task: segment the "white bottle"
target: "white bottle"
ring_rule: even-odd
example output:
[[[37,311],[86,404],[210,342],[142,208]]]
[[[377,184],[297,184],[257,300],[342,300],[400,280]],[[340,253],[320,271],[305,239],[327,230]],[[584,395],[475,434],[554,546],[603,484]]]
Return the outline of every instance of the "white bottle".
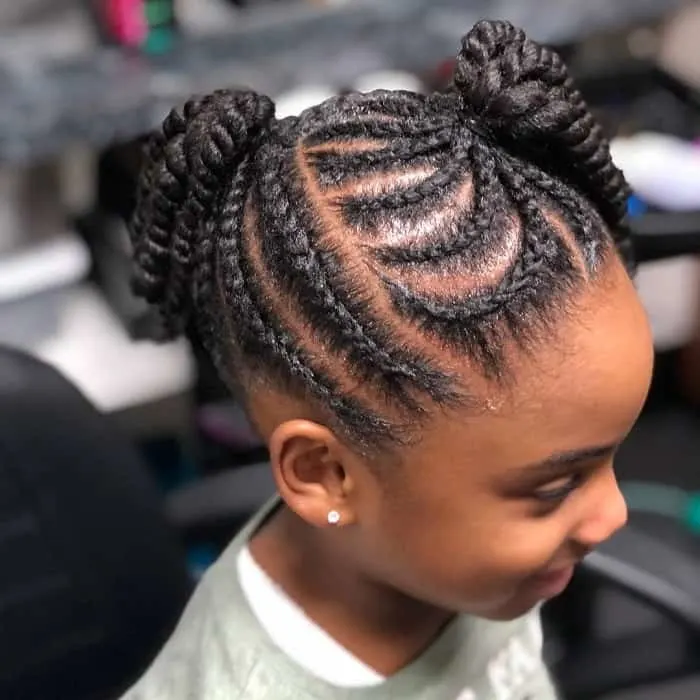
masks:
[[[669,211],[691,211],[700,210],[700,147],[677,138],[650,132],[643,132],[628,138],[617,138],[612,142],[611,150],[614,161],[624,172],[631,186],[640,197],[650,204]]]

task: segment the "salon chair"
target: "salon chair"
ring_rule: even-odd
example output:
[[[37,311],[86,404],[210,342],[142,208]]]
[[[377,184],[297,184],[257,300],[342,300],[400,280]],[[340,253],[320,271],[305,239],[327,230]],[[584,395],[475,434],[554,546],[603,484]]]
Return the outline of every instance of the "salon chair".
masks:
[[[1,348],[0,353],[0,696],[4,700],[110,700],[117,697],[147,666],[172,631],[192,591],[195,582],[187,566],[183,542],[206,542],[226,539],[274,491],[269,469],[250,467],[182,491],[165,504],[140,457],[106,416],[99,414],[70,383],[49,366],[20,352]]]
[[[700,674],[700,556],[680,544],[680,538],[661,538],[634,526],[629,526],[585,560],[566,593],[546,606],[543,613],[547,642],[548,660],[564,700],[589,700],[606,697],[610,694],[660,684],[659,695],[663,694],[663,683]],[[608,627],[615,626],[616,609],[614,600],[605,605],[605,598],[616,593],[634,600],[655,613],[658,621],[644,629],[618,635],[602,635],[597,631],[596,620],[600,620],[598,606],[607,607]]]
[[[687,255],[700,255],[700,212],[679,212],[675,213],[659,212],[653,212],[632,219],[631,227],[634,243],[635,257],[639,263],[649,262]]]

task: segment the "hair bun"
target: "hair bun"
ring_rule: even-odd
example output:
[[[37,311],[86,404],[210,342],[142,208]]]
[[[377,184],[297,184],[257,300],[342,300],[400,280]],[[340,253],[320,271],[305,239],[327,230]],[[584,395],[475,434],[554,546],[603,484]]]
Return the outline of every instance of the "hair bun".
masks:
[[[528,138],[541,138],[559,130],[562,125],[569,122],[572,109],[567,89],[568,75],[566,67],[558,54],[528,39],[523,31],[504,21],[481,21],[462,39],[462,48],[457,58],[453,83],[462,101],[462,108],[467,116],[477,117],[488,128],[495,132]]]
[[[527,38],[525,32],[504,21],[481,21],[463,38],[461,51],[458,55],[453,80],[453,89],[458,98],[461,114],[464,118],[473,120],[506,148],[536,164],[580,189],[592,200],[611,229],[619,226],[626,215],[628,191],[624,176],[614,165],[601,126],[592,114],[570,77],[565,63],[556,52]]]
[[[174,109],[163,122],[162,129],[152,136],[146,150],[146,161],[140,177],[131,231],[135,263],[134,286],[137,293],[159,308],[163,316],[167,336],[174,336],[186,329],[195,301],[194,269],[203,256],[202,249],[207,245],[205,227],[222,192],[231,187],[237,172],[257,148],[259,140],[274,119],[274,104],[270,99],[250,91],[221,90],[189,101],[181,108]]]

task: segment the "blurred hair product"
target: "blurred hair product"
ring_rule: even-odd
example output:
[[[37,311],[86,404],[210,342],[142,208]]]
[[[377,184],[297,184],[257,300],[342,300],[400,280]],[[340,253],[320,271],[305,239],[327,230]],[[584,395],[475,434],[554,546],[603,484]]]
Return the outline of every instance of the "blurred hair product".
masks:
[[[631,195],[628,201],[628,213],[630,217],[636,217],[641,216],[648,212],[649,208],[644,200],[637,195]]]
[[[611,149],[614,161],[624,172],[631,185],[640,198],[649,204],[670,211],[700,211],[700,149],[695,144],[670,136],[648,132],[642,132],[628,138],[617,138],[612,142]]]
[[[94,9],[102,35],[108,42],[139,49],[149,53],[162,53],[167,51],[173,46],[177,24],[174,0],[93,0]]]

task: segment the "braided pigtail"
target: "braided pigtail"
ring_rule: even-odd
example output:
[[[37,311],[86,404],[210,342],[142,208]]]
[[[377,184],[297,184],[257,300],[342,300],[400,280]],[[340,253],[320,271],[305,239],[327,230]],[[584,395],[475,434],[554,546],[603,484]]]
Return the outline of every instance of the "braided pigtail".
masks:
[[[137,292],[160,310],[168,338],[177,335],[187,328],[196,308],[207,309],[206,297],[209,292],[213,274],[211,256],[213,248],[210,238],[221,198],[234,182],[240,182],[250,158],[274,117],[274,106],[270,99],[249,91],[222,91],[201,98],[190,100],[180,109],[173,110],[163,123],[162,131],[153,136],[147,150],[147,163],[140,180],[131,231],[135,263],[134,285]]]

